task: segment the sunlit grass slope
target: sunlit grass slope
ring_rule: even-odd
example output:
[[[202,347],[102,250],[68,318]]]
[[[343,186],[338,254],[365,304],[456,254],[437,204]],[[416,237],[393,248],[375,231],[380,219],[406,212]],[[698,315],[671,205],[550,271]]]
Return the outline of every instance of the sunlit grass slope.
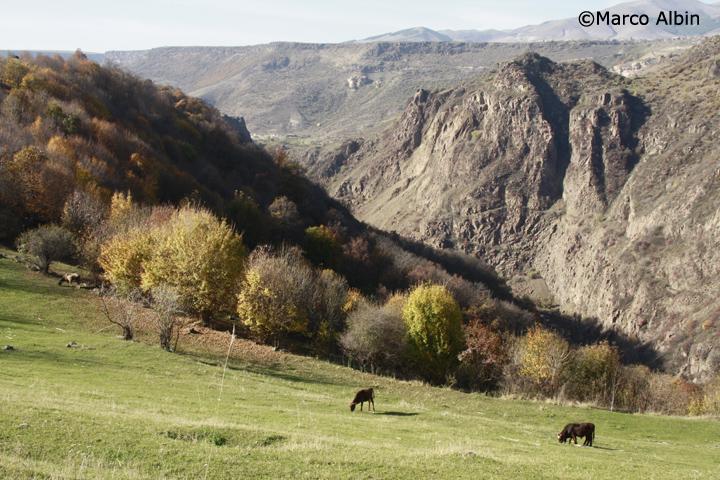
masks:
[[[612,413],[589,408],[569,408],[540,403],[496,399],[367,375],[325,362],[270,351],[238,341],[223,376],[223,353],[196,340],[182,338],[183,354],[169,354],[146,342],[123,342],[102,320],[96,297],[90,292],[56,286],[56,282],[7,259],[0,259],[0,345],[13,344],[15,351],[0,351],[0,478],[19,479],[42,478],[186,478],[190,479],[271,478],[606,478],[720,478],[720,425],[717,421]],[[584,448],[558,444],[554,434],[568,421],[591,421],[597,424],[596,448]],[[350,413],[348,403],[357,388],[377,384],[377,414]],[[65,347],[74,340],[79,348]]]

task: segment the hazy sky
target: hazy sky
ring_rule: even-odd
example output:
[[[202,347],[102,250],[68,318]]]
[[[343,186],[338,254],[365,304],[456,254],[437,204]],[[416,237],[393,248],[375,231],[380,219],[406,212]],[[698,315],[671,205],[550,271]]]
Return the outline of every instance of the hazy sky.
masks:
[[[142,49],[161,46],[202,45],[246,45],[273,41],[338,42],[355,39],[416,26],[424,26],[435,29],[507,29],[552,19],[577,16],[580,11],[607,7],[620,1],[604,0],[562,1],[554,0],[437,0],[433,1],[415,0],[311,0],[301,1],[279,0],[114,0],[0,0],[0,49],[25,50],[72,50],[79,48],[90,53],[116,49]]]

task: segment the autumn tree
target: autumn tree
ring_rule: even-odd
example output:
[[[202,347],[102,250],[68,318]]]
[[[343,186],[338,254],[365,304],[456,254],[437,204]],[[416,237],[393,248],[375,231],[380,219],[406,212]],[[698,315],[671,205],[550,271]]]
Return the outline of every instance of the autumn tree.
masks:
[[[224,220],[220,220],[207,210],[185,207],[176,211],[168,222],[154,231],[155,239],[155,247],[143,266],[141,286],[146,291],[161,285],[172,287],[177,290],[182,307],[189,313],[196,313],[205,321],[209,321],[214,315],[232,310],[237,289],[242,271],[245,252],[242,240]]]
[[[542,393],[552,396],[556,395],[563,381],[571,354],[571,350],[568,342],[556,333],[535,325],[524,337],[521,349],[521,374],[531,380]]]
[[[32,215],[41,221],[55,221],[59,220],[65,200],[72,190],[73,183],[72,174],[69,166],[58,159],[52,159],[40,148],[33,146],[28,146],[16,153],[7,168],[13,180],[18,186],[24,207],[28,214]]]
[[[403,317],[408,333],[410,349],[418,370],[426,379],[436,382],[443,382],[450,370],[457,363],[457,354],[463,349],[462,315],[460,308],[448,290],[444,286],[426,284],[416,287],[409,295],[403,309]]]
[[[456,375],[458,386],[470,390],[490,391],[497,389],[503,374],[503,367],[507,360],[507,355],[502,337],[489,327],[478,321],[475,321],[465,327],[464,331],[466,344],[466,348],[459,354],[458,358],[460,363]]]
[[[153,254],[158,237],[152,229],[136,227],[111,236],[102,246],[98,262],[105,272],[107,278],[120,292],[125,293],[141,288],[145,266]]]
[[[19,59],[11,58],[7,58],[5,61],[0,63],[0,82],[12,88],[18,88],[21,84],[24,77],[30,72],[30,68],[26,63]]]
[[[302,257],[301,253],[296,248],[283,248],[276,253],[265,247],[259,247],[250,255],[244,275],[238,298],[237,311],[241,321],[247,326],[255,337],[261,340],[278,344],[285,334],[304,334],[308,333],[309,317],[308,310],[314,295],[314,277],[313,270]]]
[[[268,211],[273,219],[283,228],[290,229],[297,227],[301,223],[301,218],[296,204],[291,200],[284,196],[281,196],[274,199],[272,203],[268,206]]]

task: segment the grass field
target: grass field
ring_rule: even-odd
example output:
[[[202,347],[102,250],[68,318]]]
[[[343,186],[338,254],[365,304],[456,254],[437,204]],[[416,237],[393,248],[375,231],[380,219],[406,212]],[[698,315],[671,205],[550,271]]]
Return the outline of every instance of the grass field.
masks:
[[[620,414],[589,408],[570,408],[541,403],[497,399],[372,376],[317,360],[279,353],[241,341],[236,343],[225,376],[222,353],[199,340],[181,339],[182,354],[167,353],[145,341],[123,342],[103,322],[93,293],[57,286],[56,282],[7,259],[0,259],[0,345],[12,344],[16,351],[0,351],[0,478],[226,479],[235,478],[612,478],[635,479],[720,478],[720,423],[714,420]],[[593,421],[597,426],[595,449],[557,444],[555,433],[568,421]],[[348,405],[355,388],[378,384],[377,413],[349,413]],[[230,340],[228,334],[216,334],[215,338]],[[72,340],[81,348],[65,347]]]

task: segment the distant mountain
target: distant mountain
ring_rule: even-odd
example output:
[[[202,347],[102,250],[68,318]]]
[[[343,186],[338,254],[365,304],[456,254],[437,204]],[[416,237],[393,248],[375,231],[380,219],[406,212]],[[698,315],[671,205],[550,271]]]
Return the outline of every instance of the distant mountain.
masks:
[[[173,85],[206,100],[228,115],[244,117],[253,136],[259,141],[269,141],[274,137],[306,148],[328,142],[333,143],[367,135],[384,127],[402,111],[407,101],[418,88],[446,88],[474,78],[497,64],[529,51],[535,51],[556,61],[590,58],[609,68],[621,63],[632,63],[650,53],[657,54],[684,48],[696,39],[647,42],[613,42],[497,43],[407,42],[322,44],[280,43],[242,47],[176,47],[137,51],[106,52],[105,60],[158,83]]]
[[[465,42],[491,42],[507,36],[507,32],[502,30],[490,29],[486,30],[442,30],[438,32],[449,37],[454,41]]]
[[[633,2],[622,3],[600,11],[620,15],[645,14],[651,19],[647,26],[619,26],[597,25],[590,27],[584,27],[579,24],[577,17],[549,21],[536,25],[526,26],[510,30],[446,30],[436,31],[422,27],[415,28],[369,38],[361,41],[366,42],[397,41],[410,42],[433,41],[487,42],[530,42],[580,40],[652,40],[685,36],[714,35],[720,33],[720,3],[709,4],[694,0],[641,0]],[[700,15],[700,25],[692,26],[676,26],[656,25],[656,19],[661,12],[676,11],[680,13],[687,12]],[[422,35],[413,34],[421,31]],[[583,10],[579,7],[578,14]]]
[[[424,27],[417,27],[380,35],[367,38],[360,42],[447,42],[455,40],[447,35]]]

